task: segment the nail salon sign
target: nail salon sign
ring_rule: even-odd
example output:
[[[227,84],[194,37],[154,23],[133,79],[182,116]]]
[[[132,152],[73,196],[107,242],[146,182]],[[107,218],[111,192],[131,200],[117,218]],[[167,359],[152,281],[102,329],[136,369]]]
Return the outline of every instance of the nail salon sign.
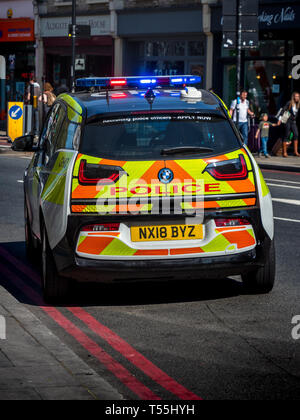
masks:
[[[273,27],[277,26],[282,27],[287,25],[291,25],[291,23],[296,23],[297,16],[297,12],[295,8],[291,7],[286,7],[284,8],[277,8],[272,11],[272,9],[268,10],[264,10],[260,13],[258,17],[260,25],[261,26]]]

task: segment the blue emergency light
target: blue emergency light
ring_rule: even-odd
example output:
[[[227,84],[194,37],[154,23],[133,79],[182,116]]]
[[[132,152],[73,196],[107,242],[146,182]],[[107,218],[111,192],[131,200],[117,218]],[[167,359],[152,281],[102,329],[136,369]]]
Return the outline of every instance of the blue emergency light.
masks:
[[[121,87],[153,87],[167,87],[183,85],[195,85],[201,82],[201,76],[185,75],[179,75],[177,76],[157,76],[159,77],[151,76],[125,77],[97,77],[81,78],[76,80],[76,86],[79,87],[89,88],[94,87],[106,88]]]

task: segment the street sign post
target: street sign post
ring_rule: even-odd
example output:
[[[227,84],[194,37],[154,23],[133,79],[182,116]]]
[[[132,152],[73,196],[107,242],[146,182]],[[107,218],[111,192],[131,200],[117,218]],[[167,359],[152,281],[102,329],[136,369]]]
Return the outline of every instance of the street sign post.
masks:
[[[24,107],[24,103],[22,102],[8,102],[8,115],[7,113],[8,121],[8,128],[7,133],[9,138],[13,141],[18,137],[23,135],[23,125]]]
[[[239,123],[240,90],[241,86],[241,65],[242,51],[243,49],[254,48],[258,46],[258,0],[223,0],[223,47],[226,49],[234,49],[237,53],[237,68],[236,85],[237,95],[236,120],[237,126]]]

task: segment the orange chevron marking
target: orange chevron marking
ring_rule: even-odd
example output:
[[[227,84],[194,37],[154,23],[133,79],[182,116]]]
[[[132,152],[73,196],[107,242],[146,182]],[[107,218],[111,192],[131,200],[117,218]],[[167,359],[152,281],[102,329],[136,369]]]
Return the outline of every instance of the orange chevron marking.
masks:
[[[240,193],[255,192],[255,188],[254,184],[249,180],[251,179],[245,179],[247,180],[239,181],[227,181],[228,184],[233,188],[236,193]]]
[[[226,233],[223,233],[223,235],[229,242],[233,244],[237,244],[238,248],[239,249],[255,245],[255,239],[249,234],[247,230],[243,231]]]
[[[72,198],[75,199],[77,198],[82,199],[88,199],[95,198],[99,192],[106,188],[106,186],[95,186],[97,185],[91,186],[84,186],[80,185],[76,187],[76,188],[72,193]]]
[[[79,246],[77,250],[82,253],[93,255],[100,255],[103,250],[115,239],[113,238],[108,238],[90,237],[86,237],[82,243]]]
[[[198,248],[191,248],[175,249],[171,249],[170,252],[171,255],[180,255],[193,254],[197,254],[205,252],[201,249],[203,248],[196,247]]]
[[[185,180],[195,182],[197,181],[192,177],[192,175],[182,168],[178,162],[174,161],[166,161],[166,166],[173,171],[174,175],[174,180],[169,185],[181,183],[183,184]]]
[[[75,213],[79,213],[84,212],[84,211],[87,206],[88,205],[72,205],[72,212]]]
[[[256,198],[251,198],[249,199],[245,199],[243,200],[247,206],[252,206],[256,204]]]
[[[151,185],[154,181],[160,182],[158,180],[158,175],[159,171],[165,167],[164,162],[165,161],[158,161],[154,163],[153,164],[141,177],[136,183],[136,185],[143,184]]]
[[[133,255],[138,256],[160,256],[164,255],[168,256],[168,250],[139,250]]]

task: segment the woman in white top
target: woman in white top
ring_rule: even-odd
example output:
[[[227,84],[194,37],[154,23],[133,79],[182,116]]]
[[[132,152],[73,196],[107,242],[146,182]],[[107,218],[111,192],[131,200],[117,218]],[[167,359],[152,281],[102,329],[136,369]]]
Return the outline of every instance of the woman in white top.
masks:
[[[297,118],[300,107],[300,95],[298,92],[294,92],[291,99],[283,108],[281,112],[279,120],[279,125],[281,122],[281,118],[285,112],[289,112],[290,115],[286,123],[285,132],[285,136],[283,142],[283,157],[288,157],[287,151],[287,147],[290,140],[291,133],[293,133],[294,149],[294,156],[300,156],[298,152],[298,146],[299,132],[297,124]]]

